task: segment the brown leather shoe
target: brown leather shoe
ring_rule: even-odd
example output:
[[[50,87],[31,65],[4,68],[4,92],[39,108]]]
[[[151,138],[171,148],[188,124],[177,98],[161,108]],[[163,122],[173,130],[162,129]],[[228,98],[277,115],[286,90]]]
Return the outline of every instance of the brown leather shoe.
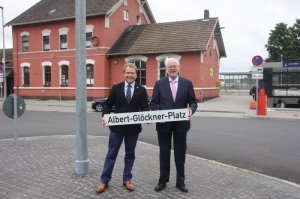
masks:
[[[134,191],[134,188],[131,182],[132,181],[124,181],[123,184],[126,188],[126,189],[130,191]]]
[[[97,188],[96,193],[102,193],[104,190],[105,192],[105,190],[108,186],[108,184],[102,183],[101,182]]]

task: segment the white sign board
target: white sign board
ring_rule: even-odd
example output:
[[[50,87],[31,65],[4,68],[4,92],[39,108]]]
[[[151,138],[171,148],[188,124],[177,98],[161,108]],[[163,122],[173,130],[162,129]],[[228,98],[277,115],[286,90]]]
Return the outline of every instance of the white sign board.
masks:
[[[0,77],[0,82],[3,82],[3,77]]]
[[[164,110],[154,111],[136,112],[126,113],[108,114],[104,115],[105,120],[106,122],[106,126],[121,125],[144,123],[162,122],[177,121],[188,120],[189,108],[184,108],[186,109],[176,109]]]
[[[3,78],[3,73],[0,73],[0,78]]]
[[[252,73],[252,79],[263,79],[263,74],[261,73]]]
[[[258,74],[258,72],[262,73],[263,71],[263,67],[252,67],[252,72],[257,72]]]

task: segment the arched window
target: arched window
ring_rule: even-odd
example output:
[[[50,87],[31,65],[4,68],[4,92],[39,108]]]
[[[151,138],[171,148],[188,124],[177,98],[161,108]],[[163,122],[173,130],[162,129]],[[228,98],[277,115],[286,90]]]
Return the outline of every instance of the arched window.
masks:
[[[93,86],[94,84],[94,65],[92,64],[87,64],[86,69],[87,77],[86,82],[87,86]]]
[[[46,29],[42,31],[43,41],[43,51],[49,51],[50,49],[50,38],[51,30],[47,29]]]
[[[159,62],[159,79],[161,79],[167,76],[168,76],[166,69],[165,70],[165,65],[164,61],[165,60]]]
[[[64,27],[62,28],[61,28],[58,30],[60,35],[60,50],[63,50],[68,48],[68,44],[67,42],[68,38],[67,40],[67,35],[69,28]]]
[[[140,85],[144,85],[145,87],[146,83],[146,62],[142,61],[135,61],[131,62],[134,63],[137,67],[138,71],[137,69],[137,75],[136,82],[140,84]]]
[[[61,68],[61,86],[68,86],[68,65],[62,65]]]
[[[50,87],[51,85],[51,67],[49,65],[45,65],[47,66],[44,66],[44,86],[46,87]]]
[[[29,48],[28,37],[28,35],[24,35],[23,37],[22,35],[22,52],[28,52]]]
[[[140,84],[141,85],[146,86],[146,64],[148,57],[141,55],[131,55],[133,56],[126,57],[125,60],[126,64],[127,62],[134,63],[137,67],[138,71],[137,72],[137,77],[136,82]]]
[[[91,38],[92,40],[93,35],[93,31],[94,25],[86,25],[86,48],[88,48],[92,47]]]
[[[168,76],[166,69],[165,63],[165,59],[168,57],[169,58],[174,58],[180,61],[181,58],[182,57],[176,54],[172,54],[168,53],[167,54],[163,54],[156,57],[156,59],[158,63],[158,79],[161,79]]]
[[[30,75],[29,77],[30,72],[29,74],[29,68],[30,67],[27,66],[23,67],[23,87],[29,87],[30,86],[29,81]]]

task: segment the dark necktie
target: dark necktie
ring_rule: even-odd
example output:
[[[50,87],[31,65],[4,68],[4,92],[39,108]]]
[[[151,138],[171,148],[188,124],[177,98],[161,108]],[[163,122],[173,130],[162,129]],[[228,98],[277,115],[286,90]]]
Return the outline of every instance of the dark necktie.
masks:
[[[127,87],[126,96],[127,102],[129,103],[131,99],[131,86],[130,83]]]

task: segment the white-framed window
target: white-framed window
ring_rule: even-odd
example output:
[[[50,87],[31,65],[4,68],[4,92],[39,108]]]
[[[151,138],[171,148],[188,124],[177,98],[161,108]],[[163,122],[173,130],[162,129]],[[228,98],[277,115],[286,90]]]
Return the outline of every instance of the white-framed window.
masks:
[[[86,81],[87,86],[93,86],[94,84],[94,65],[92,64],[87,64],[86,67],[87,78]]]
[[[69,85],[69,81],[68,76],[69,78],[69,74],[68,71],[69,73],[68,67],[69,69],[69,63],[71,62],[67,61],[61,61],[57,64],[60,66],[60,86],[63,87],[67,87]]]
[[[51,30],[47,29],[46,29],[42,31],[43,47],[43,51],[49,51],[50,49],[50,38]]]
[[[92,40],[93,35],[93,31],[94,25],[86,25],[86,48],[88,48],[92,47],[91,38]]]
[[[23,36],[22,37],[22,52],[28,52],[29,48],[28,37],[29,36],[25,35]]]
[[[30,63],[25,62],[21,64],[22,72],[22,86],[25,87],[29,87],[30,85]]]
[[[49,51],[50,49],[50,36],[43,36],[43,51]]]
[[[86,72],[87,74],[86,79],[86,83],[88,87],[94,86],[94,69],[95,61],[91,59],[87,59],[86,62]]]
[[[61,28],[57,31],[59,31],[60,39],[59,37],[60,41],[59,39],[60,45],[60,49],[63,50],[68,48],[68,44],[67,40],[68,42],[68,37],[67,35],[69,28],[64,27],[62,28]]]
[[[140,25],[141,23],[141,16],[138,15],[137,18],[137,25]]]
[[[61,68],[61,86],[68,86],[68,65],[62,65]]]
[[[129,11],[128,10],[124,10],[124,20],[129,21]]]
[[[126,64],[128,62],[133,63],[137,66],[138,72],[137,70],[137,75],[136,82],[140,84],[141,85],[146,86],[146,64],[148,57],[141,55],[131,55],[133,56],[126,57],[125,60]]]
[[[23,32],[19,35],[21,35],[22,41],[22,52],[28,52],[29,50],[29,32]]]
[[[92,32],[87,32],[86,35],[86,48],[88,48],[92,47],[91,38],[92,40]]]
[[[158,63],[158,79],[161,79],[168,76],[165,66],[165,60],[167,57],[170,58],[174,58],[180,61],[181,57],[181,56],[175,54],[171,54],[167,53],[169,54],[165,54],[157,56],[156,59]]]
[[[137,69],[137,77],[135,81],[141,85],[146,86],[146,62],[138,60],[131,62],[134,63],[136,65]]]
[[[42,63],[43,71],[43,86],[46,87],[50,87],[51,85],[51,69],[52,63],[47,61]]]

